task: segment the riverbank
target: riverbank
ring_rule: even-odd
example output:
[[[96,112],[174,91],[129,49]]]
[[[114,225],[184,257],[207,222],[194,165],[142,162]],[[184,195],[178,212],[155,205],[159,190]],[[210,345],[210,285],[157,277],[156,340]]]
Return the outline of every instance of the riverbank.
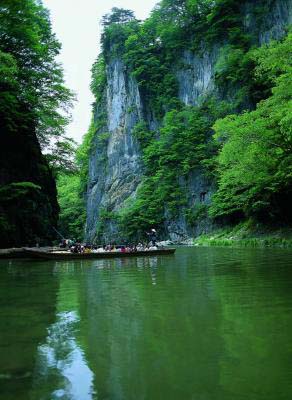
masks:
[[[257,225],[253,225],[249,223],[243,223],[236,226],[236,227],[220,229],[212,233],[206,234],[193,239],[188,243],[192,245],[198,246],[245,247],[250,247],[265,248],[269,247],[280,248],[292,248],[292,228],[277,228],[277,229],[269,227]]]

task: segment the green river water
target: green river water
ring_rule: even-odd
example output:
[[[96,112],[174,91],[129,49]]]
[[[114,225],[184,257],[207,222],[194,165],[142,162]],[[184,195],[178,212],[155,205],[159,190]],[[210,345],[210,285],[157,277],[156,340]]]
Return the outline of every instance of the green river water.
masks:
[[[266,250],[215,248],[179,248],[175,256],[66,262],[15,260],[0,262],[0,398],[4,400],[44,399],[103,400],[292,400],[292,252],[288,250]]]

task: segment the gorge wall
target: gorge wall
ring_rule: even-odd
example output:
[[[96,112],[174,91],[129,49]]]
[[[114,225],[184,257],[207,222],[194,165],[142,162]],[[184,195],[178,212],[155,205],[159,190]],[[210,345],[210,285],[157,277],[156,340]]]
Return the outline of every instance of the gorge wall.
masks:
[[[132,130],[139,121],[143,119],[143,107],[137,83],[127,71],[123,62],[119,59],[113,59],[107,66],[107,80],[108,84],[103,99],[102,104],[97,107],[95,116],[97,120],[102,116],[106,115],[106,123],[95,136],[89,162],[89,180],[87,198],[87,237],[91,240],[95,237],[100,219],[100,215],[103,210],[117,211],[121,208],[125,200],[134,195],[143,174],[138,141],[132,136]],[[108,236],[116,235],[115,223],[109,220],[103,235]],[[105,132],[109,134],[107,139],[100,147],[99,138]]]
[[[140,143],[133,131],[138,122],[144,121],[150,130],[157,131],[162,124],[152,111],[148,100],[122,55],[112,54],[108,56],[106,67],[106,86],[102,95],[102,100],[95,105],[94,114],[95,121],[103,121],[103,126],[98,129],[93,140],[89,161],[89,175],[87,195],[87,213],[86,236],[87,240],[121,240],[124,236],[119,230],[115,216],[135,199],[144,176],[143,158]],[[222,55],[222,50],[229,44],[225,41],[215,41],[210,45],[200,44],[201,51],[195,52],[187,47],[177,54],[177,62],[171,67],[177,82],[177,97],[185,105],[200,106],[202,100],[212,96],[232,102],[235,93],[234,88],[224,91],[218,88],[216,82],[216,70],[218,61]],[[186,176],[182,176],[174,184],[182,188],[186,194],[185,204],[180,208],[174,217],[165,206],[163,225],[159,226],[161,237],[179,241],[214,229],[214,224],[206,215],[191,225],[183,212],[195,204],[209,205],[216,186],[213,180],[198,168],[193,170]],[[279,39],[286,33],[286,28],[292,21],[292,2],[288,0],[259,1],[265,9],[263,17],[259,18],[253,1],[244,1],[241,6],[242,29],[253,38],[253,45],[259,46],[268,42],[272,39]],[[246,107],[253,107],[253,98],[250,102]]]
[[[9,247],[34,246],[38,243],[41,244],[47,244],[56,237],[52,227],[57,226],[59,207],[57,201],[57,194],[55,181],[53,178],[52,173],[47,162],[42,154],[33,126],[21,128],[20,120],[17,131],[11,130],[4,124],[2,118],[2,123],[0,123],[1,135],[0,160],[0,235],[1,248]]]

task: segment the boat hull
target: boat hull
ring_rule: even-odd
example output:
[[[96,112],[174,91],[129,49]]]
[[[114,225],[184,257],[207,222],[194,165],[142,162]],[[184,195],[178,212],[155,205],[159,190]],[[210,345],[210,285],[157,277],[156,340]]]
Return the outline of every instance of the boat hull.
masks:
[[[85,254],[63,252],[57,253],[40,251],[25,249],[27,256],[38,259],[49,260],[68,260],[79,260],[102,259],[117,258],[140,257],[145,257],[161,255],[170,255],[175,253],[176,249],[172,248],[162,249],[145,251],[129,252],[122,253],[120,252],[91,253]]]

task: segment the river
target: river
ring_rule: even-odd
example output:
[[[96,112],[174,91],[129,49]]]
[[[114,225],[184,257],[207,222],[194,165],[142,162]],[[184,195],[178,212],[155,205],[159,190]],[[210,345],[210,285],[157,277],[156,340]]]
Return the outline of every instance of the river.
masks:
[[[292,399],[292,251],[279,249],[179,248],[175,256],[66,262],[17,260],[0,262],[0,398],[4,400],[47,400],[51,399],[90,400],[94,399],[105,400],[286,400]]]

